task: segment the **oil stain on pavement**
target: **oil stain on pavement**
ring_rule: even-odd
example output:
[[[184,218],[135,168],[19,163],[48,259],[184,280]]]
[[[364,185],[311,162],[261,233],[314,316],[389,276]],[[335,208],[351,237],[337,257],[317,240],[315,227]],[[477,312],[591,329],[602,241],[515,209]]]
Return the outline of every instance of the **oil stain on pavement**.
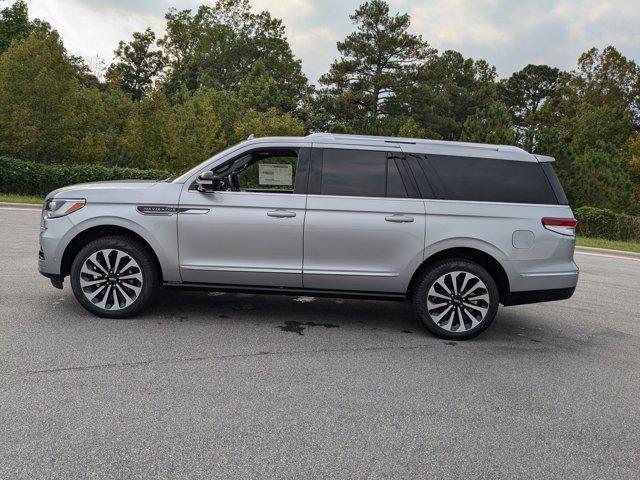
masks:
[[[288,332],[296,333],[300,335],[304,335],[303,332],[306,327],[317,327],[334,328],[338,328],[339,325],[327,323],[306,322],[290,321],[285,321],[283,325],[279,325],[278,327],[281,331]]]

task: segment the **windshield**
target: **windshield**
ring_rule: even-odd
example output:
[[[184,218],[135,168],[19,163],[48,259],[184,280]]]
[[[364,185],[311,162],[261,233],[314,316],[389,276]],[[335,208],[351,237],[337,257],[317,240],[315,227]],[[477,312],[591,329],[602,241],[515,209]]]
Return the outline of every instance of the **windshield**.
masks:
[[[187,181],[189,177],[198,172],[202,170],[208,164],[227,155],[237,149],[242,145],[240,144],[236,144],[218,153],[212,157],[199,164],[185,173],[171,181],[171,183],[183,183]]]

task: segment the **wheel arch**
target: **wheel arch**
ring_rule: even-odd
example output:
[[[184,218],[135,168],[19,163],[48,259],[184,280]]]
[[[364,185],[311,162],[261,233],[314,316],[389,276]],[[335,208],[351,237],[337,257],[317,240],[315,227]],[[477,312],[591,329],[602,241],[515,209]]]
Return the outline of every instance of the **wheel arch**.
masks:
[[[122,236],[134,239],[140,243],[148,252],[151,256],[161,276],[161,282],[164,277],[161,263],[155,251],[147,240],[138,233],[128,228],[118,225],[106,224],[102,225],[93,226],[83,230],[73,237],[66,247],[62,256],[61,265],[61,274],[62,278],[70,274],[72,264],[75,257],[80,250],[91,241],[108,236]]]
[[[498,288],[501,303],[507,299],[510,289],[509,277],[501,263],[491,254],[478,248],[454,246],[452,247],[444,248],[430,255],[425,259],[414,273],[410,281],[406,296],[410,296],[416,283],[425,271],[429,269],[432,265],[441,260],[457,258],[473,261],[485,268],[494,279]]]

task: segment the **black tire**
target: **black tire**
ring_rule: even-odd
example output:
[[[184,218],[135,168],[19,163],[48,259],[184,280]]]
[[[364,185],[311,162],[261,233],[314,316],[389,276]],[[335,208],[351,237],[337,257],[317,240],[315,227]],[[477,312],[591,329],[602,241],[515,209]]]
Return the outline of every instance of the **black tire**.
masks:
[[[436,337],[451,340],[466,340],[477,336],[490,326],[496,315],[499,302],[499,293],[495,280],[483,267],[472,261],[464,259],[446,259],[436,263],[422,274],[416,284],[412,294],[412,301],[415,315],[419,323]],[[469,279],[461,295],[460,288],[464,284],[465,276],[454,272],[469,273],[483,283],[477,282],[470,276],[466,276]],[[451,295],[441,287],[442,283],[449,287],[449,291],[456,292],[448,299],[444,298]],[[428,293],[436,295],[430,297],[431,312],[428,306]],[[451,282],[455,279],[456,283],[455,289]],[[462,316],[464,325],[459,325]],[[442,304],[437,302],[442,302],[443,307],[433,307]],[[434,285],[438,279],[442,282]],[[438,322],[437,315],[442,315]],[[471,319],[471,315],[475,318],[475,322]]]
[[[126,318],[136,315],[152,301],[158,289],[160,282],[160,275],[153,256],[143,244],[133,238],[122,236],[110,236],[97,239],[84,246],[75,257],[72,264],[70,277],[72,289],[76,298],[85,309],[98,316],[109,318]],[[120,284],[116,286],[117,280],[110,275],[108,281],[113,282],[112,291],[119,291],[110,295],[104,309],[100,305],[100,298],[109,295],[105,287],[103,296],[96,290],[100,287],[85,287],[84,291],[81,285],[81,271],[85,262],[92,254],[97,254],[101,262],[100,268],[106,267],[104,254],[99,252],[112,249],[120,251],[127,255],[116,262],[113,254],[110,255],[111,263],[119,263],[124,269],[128,256],[138,264],[132,269],[122,273],[123,277],[129,272],[141,273],[142,279],[138,287],[138,280],[121,280]],[[97,295],[95,303],[88,298],[85,291],[92,289]],[[118,309],[108,309],[108,305],[114,305],[118,301]],[[82,273],[84,281],[93,278]],[[107,276],[94,267],[96,274]],[[130,285],[139,289],[137,295],[134,289]],[[127,299],[119,292],[127,293]],[[131,305],[126,305],[126,301],[131,301]]]

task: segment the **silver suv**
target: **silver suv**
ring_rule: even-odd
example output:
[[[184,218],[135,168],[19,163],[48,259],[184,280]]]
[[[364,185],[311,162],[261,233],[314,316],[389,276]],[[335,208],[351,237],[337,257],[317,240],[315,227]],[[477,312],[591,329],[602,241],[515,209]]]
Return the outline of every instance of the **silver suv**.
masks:
[[[478,335],[493,322],[499,303],[510,305],[570,298],[576,286],[579,270],[573,260],[575,219],[551,165],[553,158],[530,154],[516,147],[400,138],[326,134],[252,139],[227,149],[179,177],[162,181],[129,181],[90,183],[63,188],[48,194],[43,210],[40,239],[39,270],[59,289],[68,275],[77,301],[95,315],[118,318],[134,315],[150,302],[159,287],[204,288],[222,291],[298,294],[411,301],[418,321],[436,336],[449,339],[465,339]]]

